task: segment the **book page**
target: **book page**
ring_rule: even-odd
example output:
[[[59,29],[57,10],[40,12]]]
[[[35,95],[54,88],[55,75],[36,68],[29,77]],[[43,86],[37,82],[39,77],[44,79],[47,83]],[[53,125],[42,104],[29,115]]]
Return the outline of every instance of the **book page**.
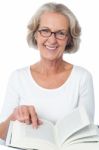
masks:
[[[98,136],[99,138],[99,134],[98,127],[96,125],[92,124],[80,130],[72,135],[67,139],[67,143],[71,143],[73,141],[80,139],[81,141],[81,138],[83,142],[84,141],[88,138],[89,139],[90,138],[91,140],[91,137],[93,141],[93,137],[97,136],[96,137]],[[87,139],[87,141],[88,141],[88,140]]]
[[[90,121],[86,112],[84,108],[82,107],[78,107],[75,109],[69,114],[63,118],[63,119],[56,123],[55,128],[56,132],[57,142],[59,145],[59,146],[63,144],[69,137],[70,136],[81,129],[90,124]]]
[[[68,144],[70,144],[83,143],[95,143],[99,142],[99,136],[93,136],[89,137],[85,137],[80,139],[80,138],[77,140],[75,140]]]
[[[11,145],[14,146],[21,146],[21,148],[24,147],[28,146],[33,147],[33,146],[32,144],[34,140],[34,146],[35,144],[36,141],[36,146],[38,145],[37,143],[41,143],[41,144],[43,143],[44,145],[44,142],[51,143],[54,145],[55,145],[54,130],[54,125],[50,122],[43,120],[43,124],[41,125],[36,129],[31,126],[33,125],[27,125],[24,123],[23,123],[16,121],[13,122],[12,136],[11,141]]]

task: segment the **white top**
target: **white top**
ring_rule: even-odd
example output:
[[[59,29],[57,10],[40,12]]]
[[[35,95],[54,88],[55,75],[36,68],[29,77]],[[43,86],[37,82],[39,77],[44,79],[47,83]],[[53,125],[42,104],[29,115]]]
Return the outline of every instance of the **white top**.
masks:
[[[51,122],[55,122],[59,119],[60,119],[74,109],[80,105],[84,105],[92,121],[94,120],[94,98],[93,83],[91,74],[85,69],[81,67],[77,66],[73,66],[72,72],[71,73],[69,77],[65,82],[63,85],[58,88],[54,89],[47,89],[40,86],[39,86],[33,78],[30,71],[30,67],[26,67],[21,69],[19,69],[13,72],[8,83],[7,91],[6,93],[4,105],[2,112],[0,116],[0,122],[6,119],[12,112],[15,107],[19,105],[34,105],[34,106],[39,117],[43,117],[44,118],[53,121]]]

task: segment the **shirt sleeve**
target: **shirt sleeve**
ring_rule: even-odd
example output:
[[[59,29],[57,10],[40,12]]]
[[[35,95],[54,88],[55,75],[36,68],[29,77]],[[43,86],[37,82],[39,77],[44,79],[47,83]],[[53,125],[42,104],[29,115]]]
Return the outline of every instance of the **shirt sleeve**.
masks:
[[[79,105],[83,105],[85,108],[89,116],[91,121],[93,122],[94,120],[94,114],[95,108],[94,95],[93,82],[92,75],[88,72],[86,72],[82,77],[80,85],[79,100]]]
[[[18,80],[18,74],[17,76],[18,72],[16,71],[14,71],[11,75],[9,80],[8,83],[5,95],[3,106],[0,117],[0,122],[4,121],[6,118],[7,120],[7,118],[13,111],[16,106],[18,106],[20,98],[19,96],[19,92],[17,91],[19,91]]]

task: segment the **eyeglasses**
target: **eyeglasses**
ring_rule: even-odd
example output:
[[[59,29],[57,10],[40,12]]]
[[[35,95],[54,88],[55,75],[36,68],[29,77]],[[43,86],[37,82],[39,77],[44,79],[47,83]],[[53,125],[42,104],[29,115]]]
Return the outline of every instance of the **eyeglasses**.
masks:
[[[51,36],[53,33],[56,39],[58,39],[62,40],[66,38],[67,35],[68,37],[68,35],[67,31],[63,30],[60,30],[55,32],[51,32],[51,30],[49,29],[39,29],[38,31],[42,36],[47,38]]]

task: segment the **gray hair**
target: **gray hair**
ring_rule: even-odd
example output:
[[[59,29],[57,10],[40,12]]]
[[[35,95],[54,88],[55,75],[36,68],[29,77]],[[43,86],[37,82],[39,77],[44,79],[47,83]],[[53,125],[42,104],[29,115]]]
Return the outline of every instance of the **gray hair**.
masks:
[[[69,26],[69,41],[65,48],[64,52],[69,53],[73,53],[77,51],[79,47],[80,41],[80,37],[81,29],[77,20],[75,16],[70,9],[66,7],[66,6],[62,4],[52,3],[47,3],[43,5],[40,8],[31,19],[27,27],[28,27],[27,41],[29,46],[34,47],[38,48],[37,47],[37,42],[35,38],[35,34],[39,27],[40,23],[40,19],[41,15],[45,12],[54,12],[59,13],[65,16],[66,16],[66,20],[68,17],[70,25]]]

